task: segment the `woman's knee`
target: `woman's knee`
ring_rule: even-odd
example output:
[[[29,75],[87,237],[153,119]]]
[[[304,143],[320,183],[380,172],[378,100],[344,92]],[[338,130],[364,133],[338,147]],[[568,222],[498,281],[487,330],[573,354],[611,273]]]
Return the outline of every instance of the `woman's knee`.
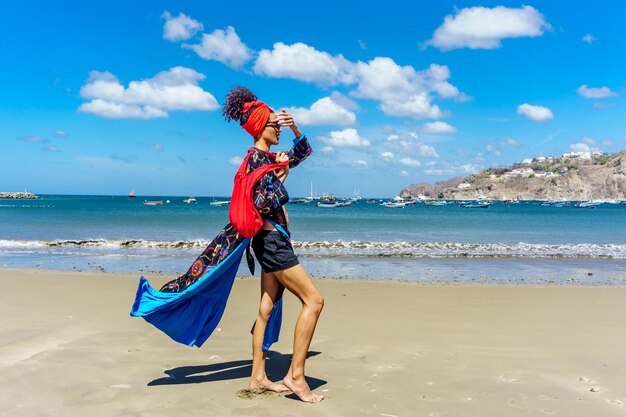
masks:
[[[273,304],[270,302],[264,302],[262,301],[259,308],[258,315],[258,319],[263,320],[261,321],[267,322],[273,308]]]
[[[322,295],[318,293],[311,297],[310,297],[308,301],[306,302],[307,306],[311,308],[318,315],[320,314],[324,306],[324,299]]]

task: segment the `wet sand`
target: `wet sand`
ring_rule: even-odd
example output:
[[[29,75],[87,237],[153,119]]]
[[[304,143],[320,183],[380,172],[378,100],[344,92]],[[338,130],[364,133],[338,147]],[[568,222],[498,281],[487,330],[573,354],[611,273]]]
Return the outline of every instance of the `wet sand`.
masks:
[[[11,269],[0,270],[0,416],[339,416],[620,416],[626,414],[626,287],[408,283],[404,282],[319,279],[315,281],[327,300],[311,348],[307,368],[310,385],[327,398],[321,404],[302,404],[291,395],[265,394],[245,391],[250,371],[250,328],[256,314],[259,293],[258,278],[237,279],[219,330],[199,349],[177,344],[143,320],[128,315],[139,278],[128,274]],[[287,293],[281,339],[270,352],[267,370],[273,379],[281,379],[289,364],[294,323],[300,303]],[[169,278],[156,276],[150,280],[156,288]]]

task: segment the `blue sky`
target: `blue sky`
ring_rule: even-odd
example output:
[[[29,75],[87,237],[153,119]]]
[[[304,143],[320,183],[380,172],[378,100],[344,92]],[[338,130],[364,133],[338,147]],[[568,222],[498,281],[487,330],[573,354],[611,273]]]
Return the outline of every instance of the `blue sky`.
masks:
[[[561,1],[514,2],[493,1],[385,2],[370,6],[361,2],[238,3],[138,1],[97,4],[76,1],[53,5],[46,1],[6,5],[0,19],[0,96],[1,192],[27,189],[36,193],[125,194],[132,188],[140,195],[229,195],[238,160],[253,142],[236,123],[225,123],[218,108],[233,85],[245,85],[271,106],[291,110],[316,150],[310,159],[291,173],[287,183],[291,196],[308,195],[311,180],[316,191],[348,196],[357,188],[365,196],[390,197],[412,183],[433,182],[538,155],[558,155],[571,150],[599,150],[612,153],[626,148],[626,33],[622,25],[626,4],[610,1],[583,1],[563,7]],[[291,132],[283,132],[280,147],[288,148]]]

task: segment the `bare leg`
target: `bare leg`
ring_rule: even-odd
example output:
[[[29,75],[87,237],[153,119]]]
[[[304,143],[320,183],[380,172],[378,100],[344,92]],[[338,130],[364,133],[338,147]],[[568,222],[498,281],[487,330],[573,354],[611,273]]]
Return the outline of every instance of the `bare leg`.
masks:
[[[294,337],[293,357],[289,370],[283,381],[286,386],[290,389],[304,402],[318,402],[325,398],[312,392],[305,379],[305,361],[315,328],[324,303],[323,298],[315,286],[310,277],[304,270],[300,264],[291,268],[275,273],[279,281],[290,291],[299,298],[302,303],[302,309],[296,323]]]
[[[274,383],[269,380],[266,374],[266,352],[263,352],[262,347],[266,325],[274,304],[282,290],[282,286],[278,280],[270,273],[261,272],[261,298],[259,312],[254,326],[252,342],[253,358],[252,371],[249,389],[263,389],[278,392],[288,391],[289,389],[281,383]]]

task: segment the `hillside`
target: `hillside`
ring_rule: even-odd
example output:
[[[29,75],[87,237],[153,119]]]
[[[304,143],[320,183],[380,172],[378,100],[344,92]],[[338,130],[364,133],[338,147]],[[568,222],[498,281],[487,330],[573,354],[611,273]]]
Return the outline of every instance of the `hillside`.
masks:
[[[589,158],[564,157],[558,158],[536,158],[504,168],[490,168],[466,177],[459,177],[433,184],[414,184],[402,190],[399,195],[403,197],[416,197],[421,194],[431,198],[466,200],[484,197],[490,199],[502,200],[509,199],[532,200],[555,200],[626,199],[626,150],[610,155],[595,155]]]

